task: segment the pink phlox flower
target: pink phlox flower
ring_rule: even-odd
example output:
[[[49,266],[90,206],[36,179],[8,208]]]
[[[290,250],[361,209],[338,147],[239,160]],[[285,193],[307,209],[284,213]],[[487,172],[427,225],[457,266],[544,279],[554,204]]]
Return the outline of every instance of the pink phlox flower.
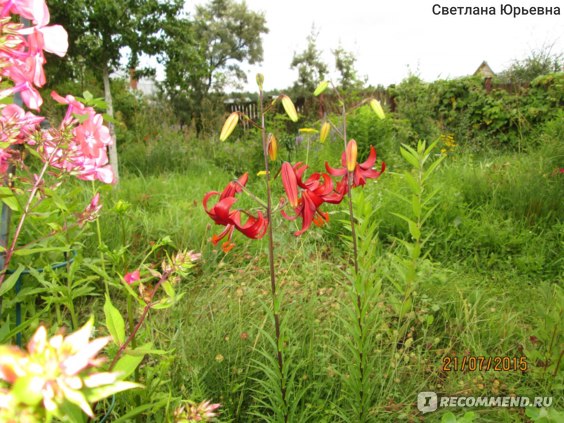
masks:
[[[75,115],[95,115],[96,113],[92,107],[88,107],[79,101],[75,99],[75,97],[71,95],[66,95],[64,98],[54,91],[51,91],[51,97],[60,104],[64,104],[68,105],[67,111],[61,125],[69,125],[74,122],[76,122],[76,118]]]
[[[91,115],[84,122],[77,126],[74,132],[76,140],[79,144],[84,155],[90,158],[95,158],[100,156],[100,150],[105,148],[112,143],[112,141],[109,130],[106,126],[103,125],[103,119],[101,115],[95,114],[97,115]]]
[[[45,0],[0,0],[0,16],[3,17],[8,16],[11,14],[16,14],[33,21],[33,23],[40,26],[44,26],[48,24],[50,19],[50,14],[47,6]]]
[[[3,70],[3,74],[13,81],[15,85],[14,87],[8,89],[2,90],[2,94],[0,94],[0,98],[19,92],[25,105],[31,109],[35,110],[39,110],[40,106],[42,105],[43,101],[39,93],[35,88],[32,83],[35,75],[34,70],[28,66],[21,65],[19,66],[13,65]]]
[[[64,28],[60,25],[52,25],[50,26],[39,26],[21,29],[19,33],[26,36],[29,52],[31,55],[35,55],[39,54],[43,57],[43,51],[55,54],[60,57],[64,57],[66,55],[68,48],[68,34]]]

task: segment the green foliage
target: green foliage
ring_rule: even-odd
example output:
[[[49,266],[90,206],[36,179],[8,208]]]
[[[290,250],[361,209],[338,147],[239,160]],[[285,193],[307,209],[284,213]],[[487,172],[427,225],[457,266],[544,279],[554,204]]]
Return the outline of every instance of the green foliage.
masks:
[[[531,407],[526,409],[526,416],[530,418],[533,422],[538,423],[558,423],[564,419],[564,412],[560,411],[553,408],[546,408],[542,407],[541,409]]]
[[[443,415],[441,419],[441,423],[471,423],[475,420],[476,416],[476,412],[467,412],[462,416],[459,418],[455,416],[452,412],[448,412]]]
[[[358,152],[360,157],[366,157],[369,152],[370,145],[374,145],[377,150],[378,155],[389,160],[393,155],[397,155],[399,146],[403,140],[398,138],[398,132],[396,129],[396,122],[392,119],[378,119],[374,114],[369,105],[364,105],[351,113],[347,118],[347,133],[348,137],[356,140],[358,145]]]
[[[509,67],[500,74],[500,79],[513,83],[528,83],[540,76],[562,71],[564,63],[564,55],[552,52],[552,46],[543,46],[542,48],[534,50],[526,58],[519,60],[515,60]]]
[[[137,68],[141,54],[155,55],[162,47],[161,30],[165,22],[174,18],[182,6],[182,2],[178,0],[159,1],[155,0],[93,0],[52,0],[49,4],[53,21],[64,26],[70,36],[69,50],[64,60],[71,65],[71,76],[76,71],[80,72],[81,66],[101,71],[105,69],[118,70],[123,48],[129,49],[129,68]],[[69,67],[65,65],[67,72],[63,77],[55,71],[52,78],[56,82],[61,82],[68,74]],[[51,58],[54,71],[63,61],[55,58]]]
[[[363,85],[363,81],[360,80],[355,65],[356,59],[352,52],[346,50],[341,46],[332,51],[335,58],[335,68],[339,74],[339,88],[346,92],[351,89],[360,89]]]
[[[487,94],[480,79],[476,77],[465,78],[449,81],[437,81],[433,85],[437,99],[436,112],[444,131],[454,133],[455,139],[464,146],[475,147],[506,145],[519,149],[525,147],[524,142],[535,136],[534,127],[553,118],[564,103],[564,73],[542,76],[532,82],[530,88],[518,87],[515,92],[495,88]],[[535,144],[535,140],[531,139],[530,143]]]
[[[409,128],[408,138],[407,142],[411,145],[415,145],[420,138],[432,143],[438,136],[438,130],[434,120],[435,116],[432,110],[435,108],[436,100],[432,93],[431,85],[424,82],[415,75],[411,75],[406,79],[396,86],[389,86],[389,92],[396,104],[398,117],[405,120]]]

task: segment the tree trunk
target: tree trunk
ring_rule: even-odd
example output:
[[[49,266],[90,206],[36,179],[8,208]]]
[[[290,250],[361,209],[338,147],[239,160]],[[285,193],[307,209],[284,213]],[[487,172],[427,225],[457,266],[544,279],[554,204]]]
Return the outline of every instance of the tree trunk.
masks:
[[[112,140],[112,143],[109,147],[109,155],[110,163],[113,172],[116,185],[119,183],[118,153],[117,152],[117,142],[115,134],[114,126],[112,122],[107,123],[109,129]],[[105,100],[107,108],[106,112],[109,117],[113,119],[114,115],[113,110],[113,104],[110,86],[109,69],[106,65],[103,70],[103,79]]]

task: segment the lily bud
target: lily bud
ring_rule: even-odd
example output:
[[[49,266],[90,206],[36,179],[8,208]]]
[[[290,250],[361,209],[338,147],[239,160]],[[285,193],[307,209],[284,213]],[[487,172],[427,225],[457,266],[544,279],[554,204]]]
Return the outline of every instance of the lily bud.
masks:
[[[239,113],[237,112],[232,112],[226,120],[222,128],[220,135],[220,141],[225,141],[231,134],[234,130],[237,125],[239,118]]]
[[[370,105],[372,109],[380,120],[385,118],[385,114],[381,104],[378,100],[374,99],[370,101]]]
[[[289,117],[293,122],[297,122],[298,120],[298,115],[294,105],[292,101],[288,96],[284,95],[281,96],[281,101],[285,111]]]
[[[320,142],[323,143],[325,142],[330,132],[331,128],[331,127],[330,123],[326,121],[322,124],[320,132]]]
[[[309,134],[313,134],[318,133],[318,130],[317,130],[313,128],[300,128],[299,131],[300,133]]]
[[[315,90],[313,95],[316,96],[318,96],[324,92],[328,86],[329,82],[330,81],[325,80],[320,82]]]
[[[264,76],[263,74],[259,73],[257,73],[256,77],[256,81],[258,86],[261,91],[263,90]]]
[[[278,145],[277,144],[277,140],[274,134],[269,134],[267,142],[268,146],[268,154],[271,161],[275,161],[277,156]]]
[[[346,160],[347,170],[352,173],[355,169],[357,161],[357,145],[355,140],[351,139],[347,145],[345,155],[346,153]]]

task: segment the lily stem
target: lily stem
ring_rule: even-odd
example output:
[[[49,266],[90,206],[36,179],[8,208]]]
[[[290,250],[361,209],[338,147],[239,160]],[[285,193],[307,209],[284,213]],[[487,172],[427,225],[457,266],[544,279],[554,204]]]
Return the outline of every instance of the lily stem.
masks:
[[[347,175],[349,216],[351,228],[351,235],[353,247],[354,274],[353,279],[353,288],[356,295],[357,309],[357,322],[360,335],[358,348],[359,362],[358,360],[360,385],[359,396],[359,422],[364,422],[364,416],[365,412],[364,408],[365,398],[364,388],[365,380],[364,357],[364,342],[363,307],[363,298],[357,287],[357,282],[356,280],[359,276],[358,250],[352,196],[352,183],[353,175],[347,168]],[[345,149],[347,144],[347,133],[346,110],[344,101],[342,98],[342,115],[343,129],[342,131]]]
[[[265,124],[265,113],[263,109],[263,92],[261,88],[259,91],[259,104],[261,119],[261,132],[266,175],[267,204],[266,211],[268,222],[268,239],[269,261],[269,266],[271,286],[271,291],[273,306],[273,313],[275,328],[277,359],[280,375],[280,385],[284,414],[284,422],[288,422],[288,410],[286,396],[286,389],[284,377],[284,363],[283,354],[281,348],[281,342],[280,303],[277,299],[276,278],[274,264],[274,245],[272,225],[272,204],[270,180],[269,161],[267,139]]]

